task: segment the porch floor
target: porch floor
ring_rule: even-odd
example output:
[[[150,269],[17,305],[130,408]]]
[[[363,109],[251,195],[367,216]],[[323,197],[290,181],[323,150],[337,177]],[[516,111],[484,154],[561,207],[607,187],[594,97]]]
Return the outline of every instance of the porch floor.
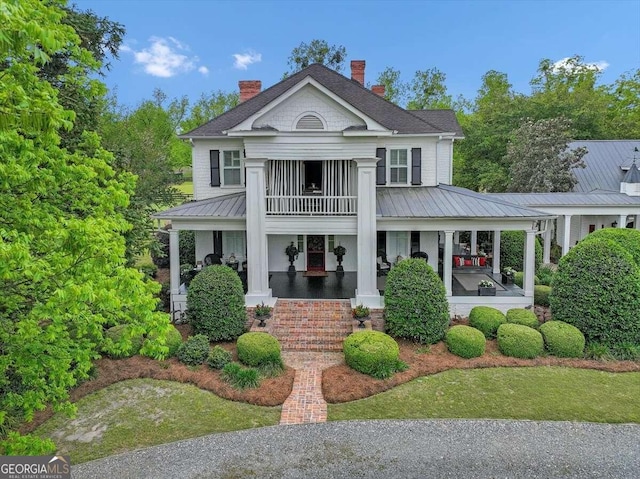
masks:
[[[502,278],[501,273],[493,274],[491,268],[466,268],[463,270],[458,270],[454,269],[452,275],[452,290],[453,296],[478,296],[477,288],[472,290],[465,289],[461,282],[455,277],[459,275],[472,274],[485,274],[497,285],[502,286],[496,288],[496,296],[511,297],[517,297],[524,296],[524,291],[518,286],[514,284],[504,284],[501,282]]]

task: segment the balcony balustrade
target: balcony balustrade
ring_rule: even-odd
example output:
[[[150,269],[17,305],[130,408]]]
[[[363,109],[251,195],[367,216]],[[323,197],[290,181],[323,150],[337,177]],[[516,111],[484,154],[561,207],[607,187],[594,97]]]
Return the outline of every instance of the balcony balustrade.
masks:
[[[314,194],[312,195],[276,196],[266,196],[266,209],[267,215],[285,215],[308,216],[355,216],[357,213],[357,196],[325,196]]]

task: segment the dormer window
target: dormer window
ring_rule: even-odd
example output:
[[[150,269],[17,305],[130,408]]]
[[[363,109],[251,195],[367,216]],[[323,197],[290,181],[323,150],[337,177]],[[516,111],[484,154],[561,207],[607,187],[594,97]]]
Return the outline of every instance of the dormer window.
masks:
[[[296,126],[296,130],[325,130],[324,125],[322,121],[318,116],[311,114],[306,114],[297,121]]]

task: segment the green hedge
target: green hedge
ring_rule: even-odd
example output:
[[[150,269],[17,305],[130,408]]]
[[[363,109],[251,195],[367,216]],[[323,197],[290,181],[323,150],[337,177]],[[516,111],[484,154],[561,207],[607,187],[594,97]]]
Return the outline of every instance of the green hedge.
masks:
[[[347,365],[356,370],[363,373],[377,378],[382,379],[392,376],[396,372],[406,369],[406,365],[399,360],[399,349],[398,345],[394,339],[386,334],[376,331],[360,331],[351,334],[345,340],[343,344],[343,349]]]
[[[469,325],[481,331],[487,339],[495,338],[499,326],[506,322],[506,317],[502,312],[494,308],[486,306],[476,306],[471,311],[469,315]]]
[[[546,349],[551,354],[558,357],[583,357],[585,344],[585,337],[577,328],[567,323],[560,321],[550,321],[543,324],[539,329],[543,337]]]
[[[598,343],[613,349],[623,343],[640,344],[640,272],[631,254],[616,242],[606,239],[591,239],[587,241],[581,241],[561,259],[549,299],[553,318],[576,326],[585,336],[587,343]]]
[[[637,266],[640,267],[640,231],[634,229],[618,228],[605,228],[600,230],[595,231],[584,238],[581,242],[585,242],[593,240],[609,240],[613,241],[619,245],[632,256]]]
[[[535,285],[534,288],[534,304],[541,306],[547,307],[550,305],[549,298],[552,289],[550,286],[540,285]]]
[[[208,356],[210,347],[208,337],[205,335],[199,334],[188,338],[185,342],[183,342],[179,347],[176,355],[179,361],[187,365],[195,366],[204,363]]]
[[[172,357],[176,355],[179,348],[182,343],[182,337],[179,331],[175,327],[174,325],[169,325],[165,338],[165,345],[170,349],[166,357]],[[152,333],[149,335],[147,340],[154,340],[156,335]]]
[[[385,326],[388,333],[395,337],[411,339],[422,343],[433,344],[443,339],[450,321],[445,288],[437,273],[422,259],[407,259],[402,261],[391,270],[387,277],[384,297],[385,303]]]
[[[244,302],[244,293],[242,283],[237,273],[227,266],[219,265],[205,267],[192,281],[187,292],[187,315],[195,334],[206,334],[211,341],[233,341],[245,332],[246,310]]]
[[[142,333],[134,332],[131,325],[127,324],[120,324],[107,329],[105,333],[105,338],[109,339],[105,348],[105,352],[112,358],[126,358],[131,357],[139,353],[144,341],[144,337]]]
[[[499,349],[506,356],[529,359],[532,359],[540,355],[544,352],[544,342],[541,333],[532,328],[518,324],[513,324],[507,323],[500,326],[497,332],[497,341]]]
[[[514,275],[514,284],[515,284],[521,288],[523,288],[524,278],[524,272],[520,271],[517,271]],[[534,276],[534,285],[540,284],[540,279],[536,276]]]
[[[502,231],[500,241],[500,264],[502,268],[511,267],[518,271],[523,270],[525,231]],[[543,252],[539,241],[536,237],[535,244],[535,268],[537,269],[542,262]]]
[[[555,274],[555,271],[549,267],[545,266],[542,266],[536,270],[536,275],[537,281],[534,283],[547,286],[551,286],[552,281]]]
[[[507,311],[506,315],[506,319],[507,323],[519,324],[530,327],[536,329],[538,328],[540,324],[538,319],[536,315],[531,311],[526,309],[520,308],[514,308]]]
[[[236,344],[237,348],[238,358],[241,362],[249,366],[262,367],[260,366],[277,365],[282,366],[281,352],[281,348],[277,339],[267,333],[261,332],[248,332],[239,337]]]
[[[449,329],[446,334],[446,343],[450,352],[456,355],[467,359],[481,356],[485,353],[486,342],[485,335],[480,331],[472,327],[463,325],[456,325]]]

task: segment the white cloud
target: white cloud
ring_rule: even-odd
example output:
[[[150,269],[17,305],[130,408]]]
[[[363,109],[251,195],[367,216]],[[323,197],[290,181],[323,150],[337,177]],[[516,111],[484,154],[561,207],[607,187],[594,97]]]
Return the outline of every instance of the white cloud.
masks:
[[[208,76],[209,72],[209,69],[205,66],[201,66],[198,68],[198,72],[205,76]]]
[[[574,59],[570,57],[566,57],[553,63],[553,72],[558,73],[562,71],[566,71],[569,72],[573,71],[576,66]],[[597,61],[599,62],[583,63],[586,68],[597,71],[604,71],[609,65],[609,63],[605,61]]]
[[[135,50],[127,45],[120,46],[120,51],[133,54],[135,63],[143,65],[144,71],[148,74],[153,76],[167,78],[175,76],[181,73],[186,73],[193,70],[199,60],[197,56],[188,56],[179,52],[184,51],[189,51],[189,47],[173,37],[166,38],[153,36],[149,39],[150,47],[139,50]],[[199,71],[204,74],[201,69],[207,67],[200,67]]]
[[[252,51],[249,51],[243,54],[237,53],[232,55],[235,59],[234,66],[236,69],[247,70],[249,65],[256,63],[261,61],[262,57],[261,53],[256,53]]]

